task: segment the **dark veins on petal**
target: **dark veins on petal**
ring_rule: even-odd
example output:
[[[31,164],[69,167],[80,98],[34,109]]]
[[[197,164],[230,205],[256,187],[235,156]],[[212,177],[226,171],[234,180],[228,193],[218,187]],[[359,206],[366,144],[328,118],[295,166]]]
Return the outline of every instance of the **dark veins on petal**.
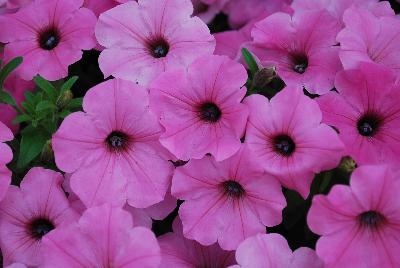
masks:
[[[232,180],[227,180],[229,181],[224,181],[222,184],[222,188],[224,192],[224,194],[230,197],[236,198],[240,198],[245,192],[244,188],[241,185],[241,184],[236,181]]]
[[[55,48],[59,43],[61,39],[61,36],[58,30],[54,27],[50,27],[43,30],[39,33],[39,36],[38,41],[41,48],[45,50],[51,50]]]
[[[199,113],[201,120],[213,123],[218,121],[221,117],[222,113],[218,106],[216,104],[209,102],[207,102],[200,105],[199,109]]]
[[[285,134],[275,136],[272,140],[274,151],[284,156],[288,156],[292,155],[295,150],[296,146],[295,143],[291,137]]]
[[[31,234],[34,239],[39,240],[45,235],[51,231],[55,228],[54,224],[49,220],[45,218],[40,218],[33,220],[29,225],[29,230]]]

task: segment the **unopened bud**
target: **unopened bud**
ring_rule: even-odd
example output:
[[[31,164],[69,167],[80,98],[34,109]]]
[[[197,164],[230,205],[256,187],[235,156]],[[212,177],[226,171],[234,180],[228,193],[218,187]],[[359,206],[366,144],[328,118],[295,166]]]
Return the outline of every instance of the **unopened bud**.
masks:
[[[54,154],[51,143],[51,140],[48,140],[44,146],[41,152],[40,158],[42,162],[49,163],[51,163],[54,159]]]
[[[351,157],[347,156],[345,157],[343,157],[339,166],[339,170],[340,169],[348,173],[350,173],[354,171],[357,167],[357,164]]]
[[[65,107],[73,98],[73,93],[69,90],[68,90],[64,92],[63,93],[60,97],[57,102],[57,106],[61,108]]]
[[[253,78],[253,87],[259,89],[265,88],[277,75],[276,70],[277,69],[273,66],[274,67],[264,68],[263,68],[256,72]]]

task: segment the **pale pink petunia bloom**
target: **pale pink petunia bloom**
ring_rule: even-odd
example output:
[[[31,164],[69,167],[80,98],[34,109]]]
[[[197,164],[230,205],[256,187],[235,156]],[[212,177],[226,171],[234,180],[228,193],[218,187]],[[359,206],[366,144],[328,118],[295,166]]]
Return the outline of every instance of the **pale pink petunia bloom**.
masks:
[[[343,19],[346,27],[337,35],[337,41],[340,42],[340,51],[339,55],[343,65],[344,69],[353,69],[358,67],[360,62],[374,62],[396,70],[397,74],[400,75],[400,54],[397,52],[400,45],[400,35],[398,34],[400,30],[400,21],[397,17],[389,16],[377,17],[369,11],[361,8],[351,7],[344,14]]]
[[[160,142],[172,153],[181,160],[187,160],[191,158],[200,159],[207,153],[211,153],[218,161],[228,158],[238,151],[241,143],[239,139],[243,136],[248,114],[247,107],[240,102],[246,94],[246,90],[243,86],[247,79],[247,74],[245,69],[242,65],[231,60],[224,56],[210,56],[201,57],[190,65],[188,70],[180,69],[166,72],[158,77],[150,86],[150,108],[160,117],[160,122],[165,128],[165,133],[161,135]]]
[[[83,102],[83,112],[76,112],[65,118],[52,140],[56,164],[62,170],[69,173],[73,173],[71,179],[71,187],[85,205],[89,207],[107,202],[122,205],[127,201],[131,205],[138,208],[148,207],[163,200],[170,184],[173,167],[162,155],[163,149],[158,140],[162,130],[155,115],[151,113],[148,107],[148,91],[132,82],[113,78],[94,87],[87,92]]]
[[[216,243],[209,246],[204,246],[193,240],[186,239],[182,233],[182,225],[178,217],[173,224],[173,233],[168,233],[161,236],[158,239],[161,250],[161,256],[162,258],[160,267],[188,268],[211,267],[223,267],[225,268],[235,263],[234,251],[226,251],[220,248],[220,246]]]
[[[0,201],[5,197],[11,181],[11,177],[12,173],[11,172],[6,166],[11,161],[13,157],[13,153],[11,149],[8,145],[3,142],[5,142],[13,140],[13,134],[9,128],[3,123],[0,120]]]
[[[192,160],[187,164],[176,169],[173,179],[171,191],[174,196],[185,201],[180,207],[179,216],[182,221],[184,236],[189,239],[194,239],[203,245],[211,245],[218,241],[219,245],[226,250],[233,250],[247,237],[260,233],[265,233],[265,226],[274,226],[282,222],[282,211],[286,204],[279,182],[272,176],[264,172],[263,168],[257,163],[249,150],[243,145],[237,154],[221,162],[217,162],[212,156],[206,156],[200,160]]]
[[[45,254],[41,267],[45,268],[96,267],[106,267],[121,268],[136,267],[155,268],[159,267],[160,261],[160,249],[155,236],[149,229],[141,227],[133,227],[132,219],[128,213],[120,208],[111,206],[107,203],[99,207],[93,207],[85,211],[78,223],[69,226],[65,228],[55,230],[43,239],[43,250]]]
[[[317,254],[325,263],[326,268],[336,267],[345,268],[359,267],[368,268],[383,267],[391,268],[400,267],[400,229],[400,204],[398,196],[400,189],[399,173],[393,173],[388,166],[361,166],[353,172],[350,181],[350,186],[342,185],[335,185],[327,196],[318,195],[313,198],[312,205],[309,211],[307,221],[311,230],[321,236],[317,242],[316,249]]]
[[[230,0],[224,7],[224,11],[229,17],[229,22],[231,26],[236,29],[242,27],[252,20],[257,19],[261,19],[276,12],[286,12],[291,13],[291,9],[289,6],[291,0],[234,0]]]
[[[67,76],[68,72],[68,66],[77,61],[82,57],[82,49],[87,50],[92,49],[96,43],[94,36],[94,27],[96,22],[96,18],[92,12],[85,8],[80,8],[84,0],[74,0],[66,1],[56,0],[52,1],[40,0],[35,0],[34,2],[19,10],[17,13],[0,16],[0,24],[8,26],[6,27],[0,27],[0,42],[6,43],[4,51],[4,56],[6,61],[18,56],[22,56],[25,60],[22,64],[15,72],[26,80],[31,80],[34,76],[38,74],[49,80],[56,80]]]
[[[341,68],[340,60],[338,56],[339,48],[335,39],[337,34],[340,29],[340,25],[337,20],[330,15],[327,11],[311,11],[309,12],[296,13],[293,17],[284,13],[276,13],[255,24],[252,32],[252,36],[254,40],[249,46],[250,50],[262,61],[267,65],[275,65],[279,75],[287,85],[301,89],[305,87],[309,92],[317,94],[324,94],[333,88],[334,80],[336,74]]]
[[[20,78],[13,72],[5,81],[4,86],[5,90],[12,95],[18,105],[25,100],[24,93],[27,91],[32,91],[35,87],[34,81],[27,81]],[[0,120],[4,123],[15,133],[19,130],[19,125],[11,123],[16,116],[18,112],[14,108],[9,105],[5,104],[0,104]]]
[[[83,6],[93,11],[93,12],[98,18],[100,14],[105,12],[110,9],[122,3],[124,3],[132,0],[88,0],[84,0],[84,2]]]
[[[322,97],[317,100],[323,113],[323,122],[338,129],[340,138],[346,146],[346,154],[350,156],[359,164],[371,164],[392,162],[399,163],[400,145],[400,112],[398,103],[400,98],[400,86],[396,82],[396,76],[391,70],[385,67],[371,63],[362,63],[359,69],[342,71],[338,75],[335,82],[336,88],[339,93],[331,92]]]
[[[308,195],[311,183],[315,174],[325,170],[335,168],[339,163],[344,151],[344,147],[334,129],[325,124],[321,124],[322,114],[317,102],[304,95],[301,91],[291,88],[286,88],[269,100],[265,97],[257,94],[247,97],[244,102],[250,109],[249,121],[247,125],[245,142],[255,153],[259,158],[259,165],[264,167],[266,171],[277,176],[285,187],[298,191],[305,199]]]
[[[106,77],[111,75],[115,77],[133,81],[145,86],[164,71],[187,66],[198,57],[203,55],[212,54],[215,46],[215,41],[206,25],[197,17],[190,17],[193,11],[193,7],[190,0],[140,0],[139,3],[132,1],[118,6],[100,15],[96,28],[96,36],[99,43],[106,48],[100,55],[99,64],[102,71]]]
[[[21,183],[19,188],[15,186],[10,186],[6,196],[0,204],[0,242],[5,265],[15,262],[20,262],[30,266],[36,266],[40,263],[41,241],[46,235],[53,230],[69,224],[77,220],[77,213],[70,206],[65,194],[62,189],[61,185],[63,178],[61,174],[54,171],[41,168],[34,168],[30,170]]]
[[[295,12],[313,11],[322,10],[327,10],[331,15],[337,19],[342,23],[343,15],[345,11],[353,5],[360,8],[364,8],[369,10],[377,16],[391,16],[395,15],[395,14],[388,1],[370,0],[293,0],[293,2],[291,5]]]
[[[285,238],[279,234],[258,234],[248,238],[240,244],[236,251],[236,259],[239,265],[230,266],[229,268],[323,268],[324,266],[322,262],[311,248],[302,247],[292,252]]]

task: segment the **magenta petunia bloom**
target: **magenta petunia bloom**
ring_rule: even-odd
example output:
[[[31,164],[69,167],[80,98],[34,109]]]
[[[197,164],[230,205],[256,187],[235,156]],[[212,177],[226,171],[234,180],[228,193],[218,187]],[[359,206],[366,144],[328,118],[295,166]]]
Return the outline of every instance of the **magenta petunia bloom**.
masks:
[[[211,153],[218,161],[227,159],[240,149],[240,139],[243,135],[248,115],[247,107],[240,102],[246,94],[246,90],[243,86],[247,79],[247,74],[245,69],[242,65],[231,60],[224,56],[204,56],[192,63],[187,70],[181,69],[166,72],[158,77],[150,86],[150,108],[160,117],[160,122],[165,128],[165,133],[161,135],[160,142],[179,159],[186,160],[191,158],[200,159],[207,153]]]
[[[173,170],[173,165],[162,157],[163,149],[158,140],[162,129],[155,116],[148,109],[148,91],[129,81],[114,79],[102,83],[89,90],[84,98],[83,105],[84,112],[77,112],[70,115],[65,119],[53,137],[52,143],[55,155],[55,160],[58,167],[65,172],[72,173],[71,182],[71,188],[87,207],[109,202],[121,205],[127,200],[130,205],[139,208],[147,207],[163,200],[169,186]]]
[[[30,266],[34,266],[39,265],[42,240],[46,235],[53,230],[69,224],[77,220],[77,213],[70,206],[65,194],[62,189],[61,185],[63,178],[61,174],[54,171],[41,168],[34,168],[30,170],[21,183],[20,188],[11,185],[6,196],[0,204],[0,242],[5,265],[15,262],[20,262]]]
[[[115,77],[133,81],[145,86],[164,71],[174,69],[178,67],[186,67],[199,56],[210,54],[214,51],[215,41],[206,25],[197,17],[190,17],[193,11],[193,7],[190,0],[139,0],[139,3],[132,1],[118,6],[100,15],[96,28],[96,36],[99,43],[106,48],[101,54],[99,60],[100,67],[105,76],[113,75]]]
[[[339,48],[335,39],[337,34],[340,29],[340,25],[337,20],[330,15],[327,11],[306,12],[296,13],[293,17],[284,13],[276,13],[255,24],[252,32],[252,36],[254,40],[249,46],[250,50],[262,61],[267,65],[276,65],[278,74],[288,86],[295,87],[301,89],[305,87],[310,93],[323,94],[334,88],[334,79],[336,74],[341,68],[340,60],[338,56]]]
[[[10,147],[3,142],[14,140],[13,139],[13,134],[9,128],[3,123],[0,120],[0,201],[4,198],[9,187],[11,180],[11,171],[5,166],[12,160],[13,156],[13,153]]]
[[[390,5],[389,1],[385,1],[379,2],[379,0],[293,0],[293,2],[291,5],[295,12],[313,11],[322,10],[327,10],[330,14],[341,22],[342,22],[344,12],[349,8],[354,5],[354,6],[367,9],[377,16],[392,16],[395,14],[393,10]]]
[[[182,233],[182,225],[178,217],[173,224],[173,233],[167,233],[158,238],[159,243],[161,250],[161,256],[162,258],[160,267],[188,268],[211,267],[223,267],[225,268],[236,263],[234,255],[234,251],[226,251],[221,249],[217,243],[210,246],[204,246],[193,240],[186,239]]]
[[[211,245],[218,241],[219,245],[226,250],[233,250],[247,237],[260,233],[265,233],[265,226],[274,226],[282,222],[282,211],[286,204],[279,182],[273,177],[265,173],[262,168],[255,160],[250,151],[243,145],[239,152],[230,158],[218,163],[212,156],[206,156],[200,160],[192,160],[187,164],[176,169],[173,179],[171,191],[174,196],[185,201],[180,207],[179,212],[180,219],[182,220],[184,236],[189,239],[194,239],[203,245]]]
[[[42,244],[45,257],[40,267],[47,268],[96,267],[108,267],[119,268],[138,267],[155,268],[159,267],[160,261],[160,249],[155,236],[148,228],[138,227],[133,228],[132,223],[132,219],[128,213],[120,208],[113,207],[108,204],[105,204],[99,207],[94,207],[86,210],[78,222],[67,227],[58,229],[52,232],[44,238]]]
[[[398,196],[400,189],[399,173],[393,173],[387,166],[361,166],[351,174],[350,186],[340,185],[335,185],[327,196],[319,195],[314,197],[308,216],[307,222],[311,230],[321,236],[316,245],[316,251],[318,255],[325,263],[327,268],[334,267],[363,267],[367,268],[382,267],[400,267],[400,229],[400,204]]]
[[[218,1],[197,0],[191,0],[191,1],[193,5],[193,16],[197,16],[198,17],[205,23],[210,23],[218,13],[220,13],[222,7]],[[226,0],[222,0],[223,3]]]
[[[338,34],[337,41],[340,42],[340,51],[339,55],[345,70],[357,68],[360,62],[374,62],[392,68],[399,74],[400,64],[400,56],[397,49],[400,45],[400,37],[398,34],[400,30],[400,20],[394,16],[387,16],[377,17],[369,11],[361,8],[351,7],[344,14],[343,19],[346,27]]]
[[[0,14],[14,13],[18,11],[21,8],[33,2],[33,0],[0,0]]]
[[[293,252],[290,248],[285,238],[279,234],[258,234],[248,238],[240,244],[236,251],[236,259],[239,264],[229,267],[232,268],[320,268],[324,267],[322,262],[312,249],[304,247],[300,248]]]
[[[96,18],[90,10],[81,7],[84,0],[74,0],[66,1],[56,0],[52,1],[40,0],[36,0],[31,4],[19,10],[17,13],[5,15],[0,17],[0,24],[8,26],[6,27],[0,27],[0,42],[6,43],[4,53],[5,60],[8,60],[21,55],[24,59],[23,63],[15,72],[26,80],[31,80],[34,76],[38,74],[49,80],[56,80],[67,76],[68,72],[68,66],[77,61],[82,57],[82,49],[87,50],[93,48],[96,44],[94,36],[94,27],[96,22]]]
[[[392,162],[399,163],[400,145],[400,141],[398,137],[400,136],[400,112],[398,104],[400,97],[400,87],[396,82],[396,76],[386,67],[370,63],[364,63],[360,65],[360,69],[343,71],[338,74],[335,82],[336,88],[339,93],[332,92],[317,99],[323,113],[323,122],[338,129],[340,138],[346,146],[346,153],[354,159],[359,164],[371,164]]]
[[[307,197],[314,174],[328,169],[335,168],[339,163],[345,148],[334,130],[326,124],[321,124],[322,114],[317,102],[304,95],[301,91],[291,88],[286,88],[269,100],[262,95],[254,95],[246,98],[244,102],[250,109],[249,121],[247,126],[245,143],[255,152],[259,159],[259,165],[265,168],[268,172],[277,176],[285,187],[296,190],[305,198]]]

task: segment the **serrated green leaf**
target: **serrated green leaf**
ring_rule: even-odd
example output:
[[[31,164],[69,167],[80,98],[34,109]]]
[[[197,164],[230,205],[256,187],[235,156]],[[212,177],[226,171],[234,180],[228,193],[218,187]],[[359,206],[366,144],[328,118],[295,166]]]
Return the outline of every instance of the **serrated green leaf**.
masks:
[[[56,89],[51,83],[40,76],[38,75],[39,76],[35,76],[33,80],[38,87],[44,91],[45,91],[46,95],[54,102],[56,101],[57,97],[58,94]]]
[[[83,98],[75,98],[71,100],[66,107],[69,109],[73,110],[80,109],[82,108]]]
[[[252,54],[245,48],[242,48],[241,51],[244,59],[246,63],[249,68],[251,74],[252,74],[253,77],[254,75],[259,69],[258,65]]]
[[[78,79],[78,76],[74,76],[69,79],[61,86],[60,92],[59,96],[60,95],[65,92],[71,89],[74,84]]]
[[[13,119],[12,123],[14,124],[18,124],[23,122],[27,122],[31,120],[32,120],[31,116],[30,116],[26,114],[20,114],[22,115],[18,115]]]
[[[10,73],[16,69],[23,61],[23,58],[21,57],[16,57],[8,62],[0,71],[0,87],[2,87],[6,78],[8,77]]]
[[[42,111],[48,109],[54,109],[57,107],[54,104],[49,101],[45,100],[40,102],[36,105],[36,106],[35,110],[38,111]]]
[[[21,133],[22,137],[21,140],[19,157],[17,163],[17,168],[23,168],[27,166],[36,156],[38,156],[46,142],[52,136],[48,132],[40,128],[27,127]]]

